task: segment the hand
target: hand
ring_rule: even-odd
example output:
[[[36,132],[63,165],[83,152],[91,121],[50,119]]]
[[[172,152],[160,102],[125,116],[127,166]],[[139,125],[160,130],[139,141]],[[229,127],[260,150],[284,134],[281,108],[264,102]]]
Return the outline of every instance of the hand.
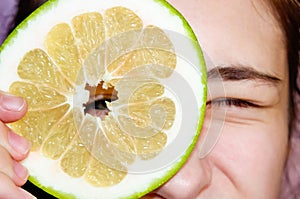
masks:
[[[36,198],[21,188],[20,188],[27,180],[29,175],[27,169],[19,162],[27,157],[31,146],[29,142],[22,137],[14,133],[6,124],[7,123],[16,121],[22,118],[25,114],[27,110],[27,104],[24,99],[10,95],[6,93],[0,91],[0,199],[9,199],[14,198],[23,199]]]

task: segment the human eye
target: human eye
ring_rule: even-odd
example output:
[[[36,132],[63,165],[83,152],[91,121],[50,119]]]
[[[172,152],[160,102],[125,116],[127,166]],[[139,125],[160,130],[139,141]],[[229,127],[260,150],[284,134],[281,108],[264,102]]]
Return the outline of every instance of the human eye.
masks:
[[[249,100],[242,99],[236,98],[227,98],[223,97],[225,98],[219,98],[211,100],[206,103],[208,107],[229,107],[246,108],[257,108],[262,107],[259,105],[254,103]]]

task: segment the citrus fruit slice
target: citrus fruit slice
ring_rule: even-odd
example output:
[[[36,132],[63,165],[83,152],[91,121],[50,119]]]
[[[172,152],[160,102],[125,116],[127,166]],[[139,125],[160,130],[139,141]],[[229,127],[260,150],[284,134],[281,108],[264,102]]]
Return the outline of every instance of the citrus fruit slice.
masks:
[[[201,50],[191,29],[183,17],[164,0],[115,0],[111,1],[91,0],[52,0],[42,6],[17,27],[1,47],[0,60],[0,88],[25,98],[29,104],[28,112],[24,118],[9,125],[13,130],[32,142],[32,150],[29,156],[23,163],[30,170],[30,180],[35,184],[51,194],[61,198],[138,198],[161,185],[174,175],[187,159],[198,138],[204,115],[206,96],[206,78],[204,61]]]

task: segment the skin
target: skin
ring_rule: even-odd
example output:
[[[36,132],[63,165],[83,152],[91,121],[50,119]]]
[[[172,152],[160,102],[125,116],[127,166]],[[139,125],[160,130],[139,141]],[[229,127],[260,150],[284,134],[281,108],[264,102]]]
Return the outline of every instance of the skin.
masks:
[[[196,34],[204,52],[209,56],[213,64],[208,66],[209,90],[206,115],[203,129],[198,143],[189,159],[183,167],[174,177],[161,187],[144,198],[154,198],[191,199],[196,198],[223,199],[272,199],[278,197],[282,173],[288,149],[288,72],[286,52],[282,34],[276,22],[269,13],[269,9],[261,1],[255,0],[232,0],[228,1],[214,0],[189,0],[189,3],[177,0],[169,0],[186,18],[190,23]],[[7,128],[6,123],[17,120],[25,114],[27,106],[22,99],[10,96],[11,100],[4,102],[2,96],[8,95],[0,92],[0,198],[33,198],[27,193],[20,190],[19,186],[27,181],[28,173],[17,162],[27,157],[30,145],[26,140],[14,134]],[[207,156],[201,158],[203,139],[207,133],[221,133],[216,144]],[[5,110],[7,103],[13,103],[16,110]],[[222,83],[214,77],[215,72],[220,72]],[[19,178],[17,174],[24,173]],[[222,129],[214,128],[219,125]],[[247,75],[241,77],[242,72]],[[233,70],[237,75],[233,75]]]
[[[286,53],[282,34],[276,22],[268,12],[269,8],[260,1],[256,0],[246,0],[242,2],[238,0],[225,1],[217,0],[191,0],[187,3],[183,1],[169,0],[187,19],[195,31],[204,52],[208,55],[214,64],[208,67],[208,74],[210,95],[207,102],[208,106],[202,135],[210,131],[216,131],[209,126],[223,125],[222,131],[217,143],[211,152],[205,158],[199,159],[201,136],[197,147],[185,165],[172,179],[146,198],[164,198],[181,199],[204,198],[217,199],[221,198],[228,199],[269,199],[278,198],[282,173],[288,148],[288,71]],[[244,70],[236,70],[239,69],[252,70],[251,75],[247,75],[240,80],[233,80],[233,75],[226,76],[224,72],[230,70],[239,73]],[[255,106],[240,107],[226,104],[229,98],[242,99],[255,104]],[[222,78],[222,84],[212,76],[212,72],[219,71]],[[219,89],[223,83],[225,93]],[[222,67],[222,71],[215,69]],[[261,75],[252,75],[257,72]],[[223,117],[225,110],[227,116]]]
[[[0,164],[0,198],[6,199],[7,198],[23,198],[25,199],[36,198],[26,191],[20,188],[27,180],[28,176],[28,172],[26,168],[22,166],[19,162],[27,157],[30,149],[30,143],[20,136],[14,133],[6,124],[12,122],[16,121],[23,117],[27,110],[27,105],[24,99],[10,95],[4,92],[0,92],[0,157],[1,155]]]

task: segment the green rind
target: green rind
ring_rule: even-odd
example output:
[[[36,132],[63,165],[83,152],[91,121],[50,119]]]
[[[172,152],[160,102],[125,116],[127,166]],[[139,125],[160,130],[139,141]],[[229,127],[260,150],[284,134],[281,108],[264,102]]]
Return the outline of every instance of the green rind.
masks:
[[[121,199],[132,199],[139,198],[154,190],[162,185],[177,173],[187,160],[195,146],[199,137],[202,127],[205,115],[206,103],[204,103],[200,109],[200,115],[196,134],[190,146],[186,151],[185,155],[181,157],[181,158],[173,167],[167,174],[153,181],[153,183],[148,186],[147,190],[140,192],[135,193],[130,196],[126,196]],[[204,57],[200,46],[198,42],[197,38],[188,22],[185,19],[182,14],[165,0],[152,0],[169,9],[170,13],[177,16],[181,19],[183,25],[189,38],[193,40],[194,46],[197,51],[200,61],[199,65],[204,67],[198,67],[201,71],[202,76],[201,81],[201,85],[203,85],[203,102],[206,102],[206,98],[207,88],[206,84],[207,82],[207,76]],[[31,19],[32,20],[36,18],[40,13],[52,8],[60,1],[56,0],[49,0],[38,8],[23,21],[11,32],[7,38],[0,47],[0,54],[5,47],[10,45],[10,44],[14,43],[14,38],[19,34],[19,30],[26,28]],[[75,199],[76,196],[58,191],[51,187],[46,187],[40,184],[36,177],[30,175],[29,180],[35,185],[48,193],[53,196],[63,199]],[[0,61],[1,64],[1,58]]]

